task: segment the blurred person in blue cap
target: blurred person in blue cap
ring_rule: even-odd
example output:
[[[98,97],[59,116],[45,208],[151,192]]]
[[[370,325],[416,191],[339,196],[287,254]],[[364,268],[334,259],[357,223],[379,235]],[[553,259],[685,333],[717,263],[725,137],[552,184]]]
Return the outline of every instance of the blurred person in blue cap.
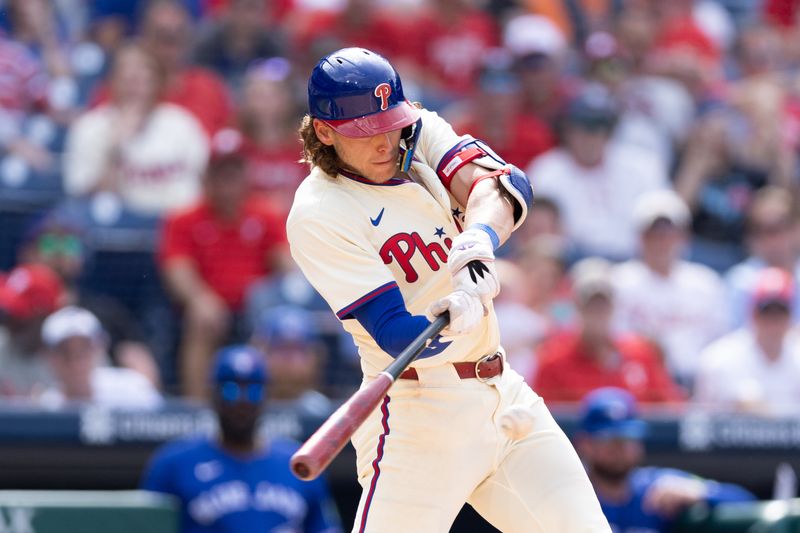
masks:
[[[684,510],[693,505],[701,503],[712,506],[722,502],[751,501],[755,497],[740,486],[702,479],[686,471],[650,466],[641,466],[645,458],[644,440],[647,430],[646,422],[639,417],[635,398],[627,390],[611,387],[604,387],[593,391],[585,396],[582,402],[579,427],[575,437],[575,446],[584,463],[604,513],[615,533],[651,533],[667,531]]]
[[[321,372],[325,356],[325,351],[316,328],[316,319],[311,312],[299,307],[284,305],[274,307],[263,312],[253,334],[252,343],[265,354],[267,367],[272,377],[270,389],[270,398],[278,400],[309,400],[314,397],[324,399],[318,390],[321,386]]]
[[[283,439],[265,437],[258,429],[259,420],[264,408],[269,378],[263,354],[254,348],[243,345],[230,345],[217,352],[211,373],[212,405],[218,421],[219,431],[215,436],[186,438],[167,444],[157,451],[143,475],[141,485],[143,489],[173,495],[179,499],[181,510],[181,532],[188,533],[236,532],[257,531],[341,532],[338,513],[323,477],[305,483],[292,476],[289,467],[290,456],[298,449],[296,443]]]

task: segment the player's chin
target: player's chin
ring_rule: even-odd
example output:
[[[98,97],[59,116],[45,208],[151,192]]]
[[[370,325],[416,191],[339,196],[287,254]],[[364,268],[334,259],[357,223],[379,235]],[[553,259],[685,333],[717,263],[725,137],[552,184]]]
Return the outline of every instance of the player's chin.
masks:
[[[394,177],[397,173],[397,162],[393,160],[383,163],[377,163],[373,164],[368,177],[372,180],[379,183],[385,182]]]

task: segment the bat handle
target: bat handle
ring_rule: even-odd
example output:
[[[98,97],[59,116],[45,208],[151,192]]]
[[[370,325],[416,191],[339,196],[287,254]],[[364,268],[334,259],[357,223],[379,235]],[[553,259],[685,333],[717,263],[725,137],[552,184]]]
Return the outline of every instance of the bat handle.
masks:
[[[383,372],[391,376],[392,380],[396,380],[401,373],[413,362],[428,345],[428,343],[438,335],[449,323],[449,312],[445,311],[434,319],[395,359]]]

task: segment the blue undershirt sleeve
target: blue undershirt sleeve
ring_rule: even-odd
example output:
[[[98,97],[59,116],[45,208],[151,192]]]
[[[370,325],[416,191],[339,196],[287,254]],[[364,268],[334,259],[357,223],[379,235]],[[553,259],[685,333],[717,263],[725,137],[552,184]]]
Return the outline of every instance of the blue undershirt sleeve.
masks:
[[[394,287],[369,301],[351,312],[352,316],[363,326],[381,348],[393,357],[400,354],[430,323],[426,317],[418,315],[412,315],[406,308],[399,287]],[[438,341],[441,337],[437,337],[425,351],[420,354],[419,358],[429,357],[440,353],[450,342],[443,343]]]

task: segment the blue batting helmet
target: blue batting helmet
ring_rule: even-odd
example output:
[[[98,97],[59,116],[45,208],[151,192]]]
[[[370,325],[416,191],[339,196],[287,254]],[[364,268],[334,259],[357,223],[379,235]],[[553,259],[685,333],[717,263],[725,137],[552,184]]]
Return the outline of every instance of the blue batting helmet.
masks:
[[[646,423],[638,417],[636,401],[631,392],[615,387],[604,387],[592,391],[583,398],[579,426],[582,431],[595,437],[620,437],[632,439],[642,439],[646,432]]]
[[[239,381],[263,383],[267,381],[267,372],[263,356],[259,351],[252,347],[244,345],[233,345],[222,348],[217,352],[213,369],[212,380],[217,384],[227,381]]]
[[[344,48],[322,58],[313,70],[308,85],[309,114],[313,117],[324,121],[340,134],[349,137],[365,137],[404,128],[413,124],[419,119],[420,111],[405,99],[399,75],[388,61],[382,56],[364,48]]]

